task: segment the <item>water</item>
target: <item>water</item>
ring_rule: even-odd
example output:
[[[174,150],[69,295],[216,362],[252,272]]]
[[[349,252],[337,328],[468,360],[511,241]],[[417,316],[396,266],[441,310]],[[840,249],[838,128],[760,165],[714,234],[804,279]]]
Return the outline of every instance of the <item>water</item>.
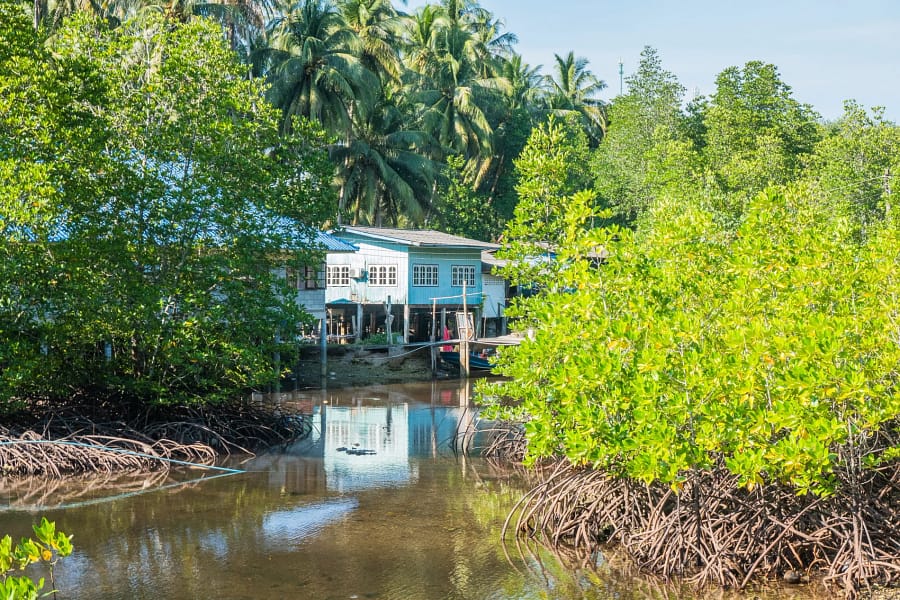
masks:
[[[215,478],[211,472],[182,470],[167,478],[152,475],[58,482],[5,483],[0,498],[0,532],[29,536],[31,523],[45,515],[65,532],[74,534],[75,553],[56,566],[55,579],[60,599],[82,598],[115,600],[150,599],[360,599],[654,598],[653,586],[563,566],[540,548],[501,544],[500,532],[504,519],[524,488],[507,470],[452,452],[453,442],[476,419],[468,404],[470,387],[455,381],[284,394],[281,399],[313,415],[314,431],[310,438],[279,453],[265,454],[236,466],[248,472]]]

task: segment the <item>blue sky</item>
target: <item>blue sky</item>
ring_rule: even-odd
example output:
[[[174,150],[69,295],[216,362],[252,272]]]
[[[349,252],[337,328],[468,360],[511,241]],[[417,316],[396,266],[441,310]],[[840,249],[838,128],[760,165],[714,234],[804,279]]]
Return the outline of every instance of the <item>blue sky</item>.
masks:
[[[517,50],[531,65],[543,65],[545,74],[552,68],[554,53],[563,55],[570,50],[590,61],[589,68],[609,85],[604,96],[611,97],[619,92],[618,62],[622,60],[626,77],[637,65],[642,48],[648,45],[656,48],[665,68],[674,73],[688,90],[687,95],[712,93],[716,75],[725,68],[756,60],[775,64],[797,100],[811,104],[826,120],[841,116],[843,100],[853,98],[866,107],[884,106],[889,119],[900,121],[900,0],[763,0],[736,2],[729,0],[636,1],[542,0],[481,0],[480,4],[505,21],[507,29],[518,36]],[[425,4],[424,0],[408,0],[405,10],[410,11]]]

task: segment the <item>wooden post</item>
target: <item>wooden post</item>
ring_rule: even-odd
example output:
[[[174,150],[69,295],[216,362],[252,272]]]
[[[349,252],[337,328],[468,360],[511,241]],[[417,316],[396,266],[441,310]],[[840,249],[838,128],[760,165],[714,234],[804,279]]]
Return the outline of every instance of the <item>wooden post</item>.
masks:
[[[436,299],[433,299],[432,313],[431,318],[430,351],[432,376],[436,373],[437,358],[437,348],[435,344],[437,324],[436,319]]]
[[[387,345],[390,347],[392,344],[392,325],[393,317],[392,312],[391,295],[387,296],[387,301],[385,305],[386,318],[385,321],[385,326],[387,337]]]
[[[320,361],[320,372],[323,383],[327,378],[327,320],[324,315],[320,323],[320,348],[321,352]]]
[[[466,326],[464,332],[462,327],[458,327],[459,330],[457,334],[461,338],[460,347],[460,377],[464,378],[468,378],[470,374],[469,364],[468,321],[466,282],[464,277],[462,286],[463,300],[463,322]]]
[[[356,318],[355,331],[356,341],[359,342],[362,340],[362,330],[364,326],[363,317],[363,307],[361,303],[357,303],[356,308]]]
[[[446,307],[442,307],[441,313],[440,330],[440,336],[443,341],[443,333],[446,329]]]

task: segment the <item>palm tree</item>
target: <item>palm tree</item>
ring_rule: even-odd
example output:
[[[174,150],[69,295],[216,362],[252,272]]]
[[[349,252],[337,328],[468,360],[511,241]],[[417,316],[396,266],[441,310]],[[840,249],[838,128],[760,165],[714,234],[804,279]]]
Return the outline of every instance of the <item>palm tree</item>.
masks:
[[[403,221],[420,224],[441,165],[428,157],[438,150],[433,140],[424,132],[405,129],[406,122],[400,110],[388,99],[382,96],[373,110],[356,112],[353,121],[352,136],[347,142],[336,144],[331,148],[332,159],[339,165],[338,180],[341,187],[340,207],[342,213],[351,212],[353,224],[367,223],[379,226],[386,223],[397,226]]]
[[[277,14],[277,0],[207,0],[195,3],[191,8],[191,13],[212,18],[218,21],[222,26],[233,50],[239,53],[246,62],[250,61],[251,53],[258,44],[259,40],[264,36],[266,24]]]
[[[563,116],[574,113],[579,115],[586,133],[595,145],[602,139],[606,128],[605,103],[595,96],[606,87],[605,82],[599,79],[587,68],[588,60],[582,57],[575,57],[571,50],[565,57],[555,55],[556,64],[554,65],[555,77],[549,75],[548,82],[551,89],[549,98],[550,108],[553,113]]]
[[[338,8],[347,26],[355,32],[361,42],[361,57],[364,65],[370,70],[380,75],[383,80],[391,79],[399,82],[402,71],[402,65],[398,51],[398,43],[402,29],[402,19],[389,0],[338,0]]]
[[[411,71],[406,82],[410,100],[420,107],[419,120],[423,130],[429,133],[447,150],[461,154],[466,158],[466,171],[477,186],[491,165],[493,131],[484,109],[508,86],[506,81],[491,74],[484,76],[478,54],[474,51],[477,46],[472,30],[472,21],[466,17],[476,13],[477,3],[460,0],[444,0],[443,5],[437,8],[427,7],[414,15],[411,30],[413,34],[407,54]]]
[[[541,65],[534,67],[524,62],[521,56],[517,54],[513,54],[501,61],[499,73],[509,84],[508,93],[504,95],[507,101],[508,107],[513,110],[523,109],[528,110],[537,110],[545,103],[547,92],[546,80],[540,73]]]
[[[545,111],[547,91],[545,78],[540,74],[540,66],[532,67],[523,61],[521,55],[513,54],[508,57],[500,57],[498,68],[498,75],[509,84],[498,101],[491,106],[491,121],[494,133],[493,154],[490,174],[486,177],[488,197],[488,202],[493,202],[499,192],[498,187],[504,178],[509,178],[512,159],[520,153],[531,130]]]
[[[443,11],[435,5],[426,4],[413,15],[403,15],[404,30],[403,34],[404,44],[403,52],[406,65],[412,72],[423,72],[426,67],[434,58],[436,51],[437,39],[441,32],[448,24]]]
[[[325,0],[302,0],[283,15],[272,20],[268,27],[268,46],[255,53],[254,62],[258,73],[268,76],[272,81],[270,96],[271,102],[283,112],[283,131],[290,131],[292,118],[299,115],[320,121],[329,132],[344,133],[350,125],[353,107],[372,105],[372,98],[379,88],[378,78],[365,67],[361,58],[361,43],[355,32],[347,26],[335,7]]]
[[[481,77],[488,77],[496,76],[504,61],[514,55],[513,47],[518,41],[517,36],[511,32],[503,32],[504,25],[503,21],[494,18],[490,12],[482,9],[472,14],[470,21],[470,30],[472,35],[471,52],[473,57],[481,66]]]

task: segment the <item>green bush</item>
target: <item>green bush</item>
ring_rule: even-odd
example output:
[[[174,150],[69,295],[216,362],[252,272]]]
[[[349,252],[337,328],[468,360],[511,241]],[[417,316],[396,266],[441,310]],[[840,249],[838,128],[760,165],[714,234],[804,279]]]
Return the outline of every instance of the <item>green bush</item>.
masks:
[[[510,314],[536,330],[535,339],[501,355],[497,370],[512,380],[481,387],[486,396],[522,401],[505,415],[525,419],[529,460],[558,455],[621,476],[680,487],[690,473],[723,461],[747,489],[771,480],[792,485],[798,493],[830,494],[860,468],[872,467],[898,453],[879,431],[896,431],[900,403],[897,299],[900,295],[900,231],[887,224],[860,241],[844,206],[821,203],[803,189],[761,193],[752,200],[737,231],[718,226],[712,214],[696,206],[664,201],[658,204],[635,234],[570,227],[556,261],[558,265],[538,296],[521,301]],[[586,257],[597,246],[610,252],[605,264],[596,269]]]
[[[27,576],[12,574],[33,564],[40,563],[49,566],[52,581],[53,566],[62,558],[70,555],[72,551],[71,537],[62,532],[56,531],[55,522],[50,522],[42,517],[41,524],[33,526],[36,539],[24,538],[14,545],[11,537],[7,535],[0,539],[0,598],[7,600],[36,600],[44,586],[44,579],[40,578],[36,581]]]

